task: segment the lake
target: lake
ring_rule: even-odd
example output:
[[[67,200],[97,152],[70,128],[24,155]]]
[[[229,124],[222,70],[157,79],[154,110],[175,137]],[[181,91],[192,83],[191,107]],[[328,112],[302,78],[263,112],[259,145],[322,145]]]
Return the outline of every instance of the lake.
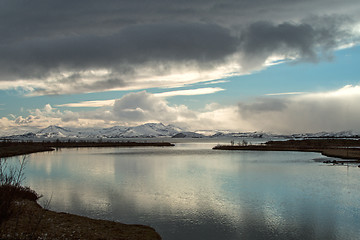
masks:
[[[26,167],[26,184],[44,196],[40,202],[51,199],[50,209],[101,219],[112,220],[130,224],[143,224],[153,226],[164,240],[238,239],[357,239],[360,235],[360,169],[356,166],[333,166],[320,163],[325,157],[318,153],[290,152],[218,151],[210,149],[217,144],[216,140],[202,142],[203,140],[179,140],[175,147],[117,148],[98,148],[64,149],[58,151],[32,154]]]

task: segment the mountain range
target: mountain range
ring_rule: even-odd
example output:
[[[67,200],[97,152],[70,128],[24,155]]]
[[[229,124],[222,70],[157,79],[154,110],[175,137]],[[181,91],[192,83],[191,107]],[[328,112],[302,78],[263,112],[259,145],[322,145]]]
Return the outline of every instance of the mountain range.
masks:
[[[249,132],[243,133],[239,132],[219,131],[212,131],[210,135],[206,130],[192,132],[173,125],[165,125],[161,123],[148,123],[134,127],[116,126],[109,128],[68,128],[52,125],[43,129],[33,132],[29,132],[22,134],[1,137],[5,139],[29,140],[34,139],[96,139],[102,138],[107,139],[118,138],[159,138],[163,137],[184,138],[203,138],[207,137],[216,138],[242,138],[272,138],[276,137],[289,138],[313,138],[336,137],[340,138],[343,137],[359,137],[360,134],[350,131],[346,131],[334,133],[325,132],[285,135],[278,135],[259,132]]]
[[[43,139],[66,138],[70,138],[72,139],[77,138],[82,139],[105,138],[145,138],[166,137],[170,137],[184,131],[182,129],[172,125],[165,125],[161,123],[148,123],[134,127],[116,126],[109,128],[67,128],[54,125],[49,126],[45,128],[35,132],[30,132],[23,134],[17,135],[7,136],[7,138],[26,138],[28,139],[33,138]]]

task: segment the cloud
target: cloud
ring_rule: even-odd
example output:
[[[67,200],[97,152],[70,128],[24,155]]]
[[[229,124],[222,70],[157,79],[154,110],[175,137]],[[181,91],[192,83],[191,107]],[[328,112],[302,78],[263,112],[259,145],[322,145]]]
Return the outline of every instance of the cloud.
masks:
[[[70,111],[64,111],[64,113],[62,117],[61,116],[61,121],[64,122],[78,122],[79,118],[79,113],[74,112]]]
[[[141,124],[148,122],[161,122],[167,124],[173,124],[182,127],[194,130],[201,129],[237,129],[239,126],[239,116],[237,106],[221,106],[215,103],[210,107],[206,108],[202,111],[191,110],[186,105],[170,105],[164,98],[160,98],[154,94],[148,93],[145,91],[140,91],[142,92],[130,93],[115,101],[114,107],[111,112],[114,116],[114,120],[134,125]],[[245,123],[242,127],[243,129],[249,125]]]
[[[206,85],[213,84],[225,83],[230,81],[224,80],[214,80],[216,81],[211,81],[203,83]]]
[[[84,101],[77,103],[71,103],[55,105],[58,107],[100,107],[109,106],[113,106],[115,100],[95,100],[93,101]]]
[[[196,118],[196,114],[183,105],[175,106],[171,107],[165,100],[157,97],[152,94],[151,94],[144,91],[136,93],[131,93],[126,95],[120,99],[116,100],[113,108],[114,114],[118,119],[122,121],[143,122],[159,121],[162,122],[174,122],[181,121],[181,119],[185,119],[189,120],[193,118]]]
[[[208,104],[201,110],[193,110],[184,105],[171,105],[164,99],[145,91],[129,93],[116,100],[113,105],[84,112],[61,111],[48,104],[41,109],[33,109],[28,116],[12,116],[8,118],[4,117],[0,119],[1,132],[8,132],[12,129],[29,128],[33,131],[38,128],[45,127],[52,124],[71,127],[108,127],[116,125],[132,126],[149,122],[161,122],[165,124],[172,124],[192,130],[228,130],[244,132],[251,131],[261,131],[277,133],[297,133],[327,131],[337,132],[347,130],[360,131],[360,110],[358,106],[360,99],[360,86],[347,85],[337,90],[327,92],[309,93],[298,95],[269,96],[256,99],[252,101],[242,102],[237,105],[230,105],[226,106],[215,103]]]
[[[158,97],[167,97],[179,96],[183,96],[202,95],[215,93],[221,91],[222,91],[226,90],[218,87],[214,88],[203,88],[195,89],[181,90],[166,92],[153,94]]]
[[[115,71],[121,72],[132,71],[130,64],[143,64],[150,61],[183,61],[208,62],[217,61],[234,52],[237,45],[237,39],[231,35],[227,29],[214,24],[184,23],[158,23],[156,24],[141,24],[124,28],[110,35],[101,36],[95,35],[68,36],[60,38],[31,39],[13,43],[8,43],[0,46],[3,64],[12,65],[16,67],[21,64],[22,68],[11,69],[4,67],[3,69],[14,75],[27,78],[32,77],[44,77],[50,72],[63,68],[76,71],[87,69],[100,69],[110,66]],[[77,72],[62,80],[75,80],[80,76]],[[122,81],[118,79],[109,79],[110,84]]]
[[[148,122],[161,122],[167,124],[173,124],[182,127],[192,129],[235,129],[238,125],[237,106],[229,106],[223,107],[215,103],[210,107],[201,111],[190,110],[186,105],[171,105],[163,98],[144,91],[127,94],[114,102],[113,106],[107,106],[88,111],[73,112],[68,110],[62,111],[47,104],[41,109],[35,109],[30,111],[30,115],[26,117],[18,116],[11,120],[7,118],[0,119],[0,125],[7,126],[2,129],[2,132],[8,132],[12,129],[22,127],[32,127],[32,131],[51,125],[56,125],[72,127],[108,127],[116,125],[127,126],[132,126],[142,124]]]
[[[0,45],[0,67],[3,78],[17,80],[30,79],[40,79],[42,84],[36,86],[37,92],[41,94],[59,94],[63,92],[88,92],[136,86],[136,79],[144,78],[144,69],[150,73],[149,77],[166,75],[182,66],[187,69],[192,69],[186,65],[191,64],[193,69],[207,69],[222,61],[236,50],[238,40],[230,34],[228,29],[212,24],[159,23],[157,24],[143,24],[127,27],[109,36],[86,35],[82,36],[71,36],[53,39],[33,39],[9,43]],[[135,84],[131,79],[135,78]]]
[[[32,1],[31,5],[23,1],[14,1],[6,0],[1,2],[0,13],[2,17],[0,44],[0,89],[23,88],[31,95],[48,95],[118,90],[136,90],[157,87],[164,88],[182,86],[198,82],[206,82],[251,72],[269,65],[270,60],[276,58],[280,60],[288,59],[314,62],[324,59],[331,59],[331,52],[339,47],[359,43],[358,32],[352,30],[360,22],[358,1],[327,1],[321,0],[296,2],[276,0],[272,1],[253,0],[220,2],[202,0],[166,3],[162,0],[155,0],[150,3],[142,0],[96,2],[92,0],[84,1]]]
[[[248,103],[239,103],[238,110],[241,117],[247,122],[251,123],[255,129],[261,130],[269,132],[286,133],[330,131],[338,131],[349,130],[360,131],[359,120],[360,122],[360,112],[358,106],[360,99],[360,86],[354,86],[348,85],[338,90],[321,93],[311,93],[280,98],[274,98],[270,97],[258,99],[256,101]]]
[[[287,102],[283,99],[260,98],[259,98],[257,101],[251,103],[247,103],[243,104],[244,103],[239,103],[239,106],[242,111],[242,115],[245,117],[248,115],[252,115],[253,113],[274,112],[279,112],[283,110],[287,107]]]
[[[84,119],[100,121],[104,123],[106,119],[113,124],[122,125],[127,124],[134,125],[141,124],[145,122],[162,122],[166,124],[173,124],[195,130],[203,129],[216,130],[220,129],[245,132],[248,131],[261,131],[277,133],[295,133],[329,131],[342,131],[347,130],[360,131],[360,111],[358,104],[360,101],[360,86],[347,85],[337,90],[324,92],[296,94],[294,95],[268,96],[258,98],[252,101],[241,102],[237,105],[228,105],[226,106],[215,103],[208,104],[201,110],[192,110],[184,105],[171,105],[164,99],[145,91],[133,93],[129,93],[116,101],[112,109],[107,108],[99,109],[96,111],[79,114],[79,120]]]
[[[153,94],[154,96],[163,98],[177,96],[185,96],[202,95],[215,93],[221,91],[222,91],[226,90],[221,88],[217,87],[215,88],[201,88],[195,89],[181,90],[173,91],[158,93]],[[71,103],[55,105],[58,107],[98,107],[113,106],[115,102],[116,99],[112,99],[110,100],[100,100],[88,101],[84,101],[77,103]]]
[[[266,60],[275,55],[283,56],[283,58],[295,59],[299,61],[317,62],[322,58],[328,59],[332,57],[331,52],[339,46],[346,43],[345,39],[350,37],[350,33],[343,25],[351,20],[344,17],[332,16],[327,16],[322,18],[312,18],[306,19],[299,23],[286,22],[279,24],[274,24],[270,22],[258,22],[251,24],[248,28],[244,30],[242,37],[241,46],[243,57],[242,65],[247,69],[255,69],[265,64]]]

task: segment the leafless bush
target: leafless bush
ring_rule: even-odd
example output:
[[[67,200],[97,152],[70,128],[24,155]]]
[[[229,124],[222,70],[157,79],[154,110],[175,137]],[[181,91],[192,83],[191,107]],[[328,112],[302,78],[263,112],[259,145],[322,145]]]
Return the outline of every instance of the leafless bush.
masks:
[[[12,206],[12,202],[17,199],[26,199],[36,201],[40,196],[34,191],[27,187],[22,186],[22,182],[24,181],[24,172],[27,161],[26,155],[16,163],[12,162],[5,158],[0,158],[0,225],[9,218],[14,211]]]

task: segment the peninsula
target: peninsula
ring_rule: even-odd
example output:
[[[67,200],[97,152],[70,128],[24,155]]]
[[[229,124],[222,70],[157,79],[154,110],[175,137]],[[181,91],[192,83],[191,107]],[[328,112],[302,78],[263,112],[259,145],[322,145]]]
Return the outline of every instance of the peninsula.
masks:
[[[331,157],[341,158],[345,160],[339,161],[332,161],[328,163],[360,163],[360,139],[304,139],[302,140],[273,141],[269,141],[263,144],[257,145],[251,145],[239,143],[238,145],[233,144],[229,145],[218,145],[212,148],[218,150],[239,150],[262,151],[291,151],[314,152],[318,152],[326,156]]]
[[[104,147],[168,147],[175,146],[174,144],[167,142],[146,142],[124,141],[80,141],[62,141],[56,140],[58,141],[44,141],[40,142],[28,141],[4,141],[0,142],[0,158],[9,157],[27,154],[48,151],[52,151],[59,148],[81,148]]]

